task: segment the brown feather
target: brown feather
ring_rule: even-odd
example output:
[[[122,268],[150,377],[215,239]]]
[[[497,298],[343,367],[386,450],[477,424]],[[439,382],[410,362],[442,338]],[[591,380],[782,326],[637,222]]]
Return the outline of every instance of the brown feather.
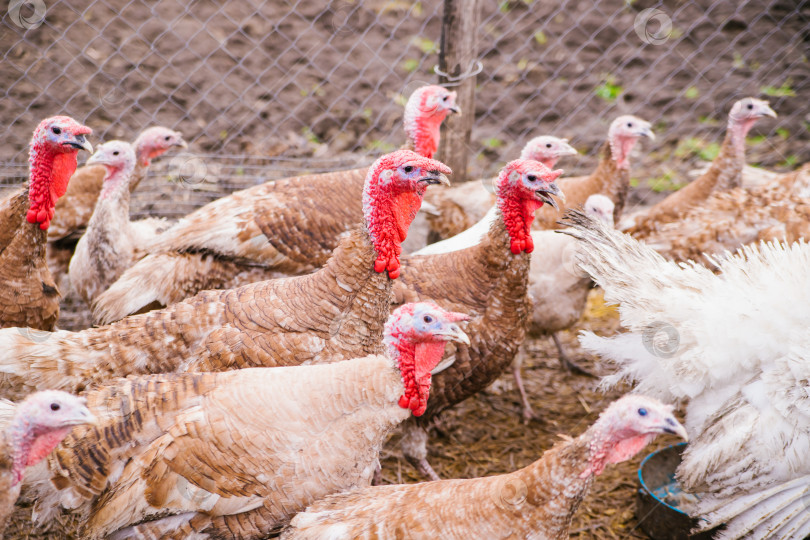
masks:
[[[27,222],[26,217],[29,208],[28,189],[22,188],[3,199],[0,203],[0,281],[3,285],[0,291],[0,327],[28,327],[40,330],[54,330],[59,316],[59,306],[60,292],[47,266],[45,258],[46,231],[41,230],[38,226]]]

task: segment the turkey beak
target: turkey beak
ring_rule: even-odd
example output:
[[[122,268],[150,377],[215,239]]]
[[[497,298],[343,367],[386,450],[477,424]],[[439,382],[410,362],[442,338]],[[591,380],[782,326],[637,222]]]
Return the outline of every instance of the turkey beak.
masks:
[[[688,441],[688,435],[685,428],[675,418],[671,417],[666,419],[666,424],[662,427],[662,431],[666,433],[678,435],[680,437],[685,441]]]
[[[535,194],[543,203],[551,205],[555,209],[559,210],[559,206],[556,201],[551,195],[558,197],[564,204],[566,200],[565,195],[556,184],[552,182],[546,186],[536,190]]]
[[[71,140],[69,140],[64,144],[66,144],[78,150],[84,150],[91,154],[93,153],[93,148],[91,144],[86,140],[85,135],[81,134],[82,135],[74,135]]]
[[[470,347],[470,340],[467,334],[463,331],[460,328],[457,324],[453,323],[446,326],[444,330],[435,334],[447,338],[447,341],[453,341],[464,344]]]
[[[648,137],[651,141],[654,141],[656,137],[654,133],[649,125],[645,126],[644,126],[639,130],[638,135],[640,136],[644,136]]]
[[[179,137],[179,140],[172,145],[181,148],[185,149],[189,148],[185,140],[181,137]]]
[[[577,155],[578,151],[569,144],[566,141],[561,147],[561,151],[557,154],[561,157],[564,156],[573,155]]]
[[[86,161],[86,165],[108,165],[107,161],[102,153],[96,153],[91,155],[89,159]]]
[[[438,171],[434,170],[435,171],[429,171],[426,176],[422,177],[417,181],[426,183],[429,185],[437,185],[439,184],[447,186],[451,185],[449,180],[446,175]]]
[[[449,112],[456,114],[460,116],[462,115],[462,110],[458,105],[454,105],[449,108]]]
[[[773,118],[777,118],[777,114],[767,103],[763,103],[760,108],[759,113],[760,118],[764,116],[769,116]]]
[[[98,425],[98,419],[90,411],[86,406],[79,408],[74,416],[65,423],[68,425]]]

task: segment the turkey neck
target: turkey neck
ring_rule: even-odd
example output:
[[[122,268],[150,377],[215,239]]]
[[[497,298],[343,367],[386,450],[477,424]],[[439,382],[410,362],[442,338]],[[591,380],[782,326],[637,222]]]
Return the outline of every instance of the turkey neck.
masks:
[[[143,163],[141,159],[136,159],[136,163],[133,170],[128,183],[128,190],[131,194],[146,176],[150,164],[149,162]]]
[[[614,222],[618,223],[622,213],[629,189],[629,168],[619,168],[616,163],[608,140],[602,146],[600,150],[600,158],[596,170],[592,173],[590,177],[594,182],[594,189],[589,191],[589,193],[600,193],[605,195],[614,202]]]
[[[105,179],[92,216],[88,226],[103,226],[108,229],[123,232],[129,222],[130,198],[133,176],[132,171],[117,169]]]
[[[569,537],[569,529],[572,519],[580,504],[594,480],[594,475],[581,476],[583,467],[590,459],[590,439],[587,432],[573,441],[559,444],[549,450],[538,460],[526,467],[503,477],[513,483],[516,478],[526,486],[526,499],[519,508],[521,515],[521,523],[530,530],[538,521],[543,522],[547,531],[556,533],[548,537],[561,540]],[[510,494],[505,485],[504,494]]]
[[[334,335],[339,332],[341,336],[340,345],[347,358],[356,357],[358,348],[365,354],[384,354],[383,333],[385,320],[390,308],[392,282],[386,271],[379,273],[373,270],[377,254],[366,226],[355,229],[342,239],[331,258],[327,262],[322,271],[323,279],[331,284],[331,288],[339,293],[333,298],[340,298],[338,307],[344,314],[342,322],[329,331]]]
[[[16,258],[14,262],[20,266],[35,266],[38,261],[44,261],[47,237],[47,230],[42,230],[37,223],[28,223],[27,214],[30,207],[29,196],[29,188],[25,187],[13,196],[10,206],[13,210],[18,225],[16,230],[4,231],[10,235],[8,244],[3,251],[7,251],[14,254]]]
[[[696,182],[706,183],[710,189],[726,190],[741,186],[742,181],[742,171],[745,164],[745,137],[751,125],[738,124],[730,117],[724,139],[719,152],[707,171]]]
[[[512,239],[507,229],[501,209],[496,208],[496,218],[491,225],[489,231],[482,239],[478,246],[482,252],[483,259],[488,267],[492,267],[495,271],[502,272],[511,266],[525,267],[526,273],[522,281],[528,283],[528,266],[531,254],[524,252],[513,254],[510,249]],[[535,249],[542,249],[542,246],[535,246]]]

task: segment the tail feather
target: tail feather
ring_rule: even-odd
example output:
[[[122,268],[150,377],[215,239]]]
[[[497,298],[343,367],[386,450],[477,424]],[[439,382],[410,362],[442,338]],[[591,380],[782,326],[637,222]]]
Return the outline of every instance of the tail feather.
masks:
[[[731,498],[712,499],[714,498],[701,499],[698,509],[705,519],[702,529],[710,529],[721,524],[726,524],[725,529],[715,536],[716,540],[733,540],[741,538],[764,538],[783,539],[806,538],[810,523],[801,516],[809,518],[808,506],[810,502],[810,476],[803,476],[765,490]]]
[[[709,388],[724,385],[729,381],[745,382],[758,371],[762,359],[781,357],[810,318],[810,288],[797,288],[796,283],[810,282],[810,246],[801,242],[789,246],[774,244],[747,247],[734,255],[728,254],[711,260],[720,270],[719,275],[696,263],[682,264],[667,261],[648,246],[623,233],[611,229],[579,212],[570,212],[564,220],[570,228],[560,232],[577,238],[586,245],[578,254],[580,264],[604,290],[607,302],[619,304],[621,323],[630,332],[622,337],[601,340],[586,334],[583,343],[586,349],[609,358],[619,365],[619,372],[608,384],[623,378],[644,384],[644,391],[672,399],[692,398]],[[792,310],[784,310],[784,298],[791,298]]]

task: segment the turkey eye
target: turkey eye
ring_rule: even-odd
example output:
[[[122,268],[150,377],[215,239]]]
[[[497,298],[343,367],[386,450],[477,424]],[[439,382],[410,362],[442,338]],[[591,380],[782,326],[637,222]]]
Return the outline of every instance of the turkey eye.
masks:
[[[442,97],[442,100],[445,101],[447,100],[449,96],[446,95]]]
[[[750,102],[747,106],[747,107],[749,110],[753,109],[753,104],[750,104]]]
[[[533,182],[537,181],[537,177],[534,175],[530,175],[526,178],[531,182]]]
[[[546,146],[547,148],[551,148],[552,147],[551,143],[547,143]]]
[[[627,125],[627,127],[631,127],[634,125],[630,122],[628,122]]]
[[[431,323],[433,320],[431,316],[427,315],[425,315],[423,319],[425,323]]]
[[[170,140],[170,136],[165,136],[164,140],[168,141]]]
[[[639,408],[638,410],[638,414],[641,416],[646,416],[647,414],[647,410],[644,408]]]
[[[52,132],[57,135],[61,134],[61,128],[57,127],[52,127]]]
[[[57,403],[52,403],[50,406],[50,407],[52,411],[56,411],[60,410],[60,405]]]
[[[405,166],[403,169],[405,173],[410,173],[413,171],[413,167],[411,166]]]
[[[116,156],[119,155],[119,151],[114,151],[113,154],[114,155]]]

